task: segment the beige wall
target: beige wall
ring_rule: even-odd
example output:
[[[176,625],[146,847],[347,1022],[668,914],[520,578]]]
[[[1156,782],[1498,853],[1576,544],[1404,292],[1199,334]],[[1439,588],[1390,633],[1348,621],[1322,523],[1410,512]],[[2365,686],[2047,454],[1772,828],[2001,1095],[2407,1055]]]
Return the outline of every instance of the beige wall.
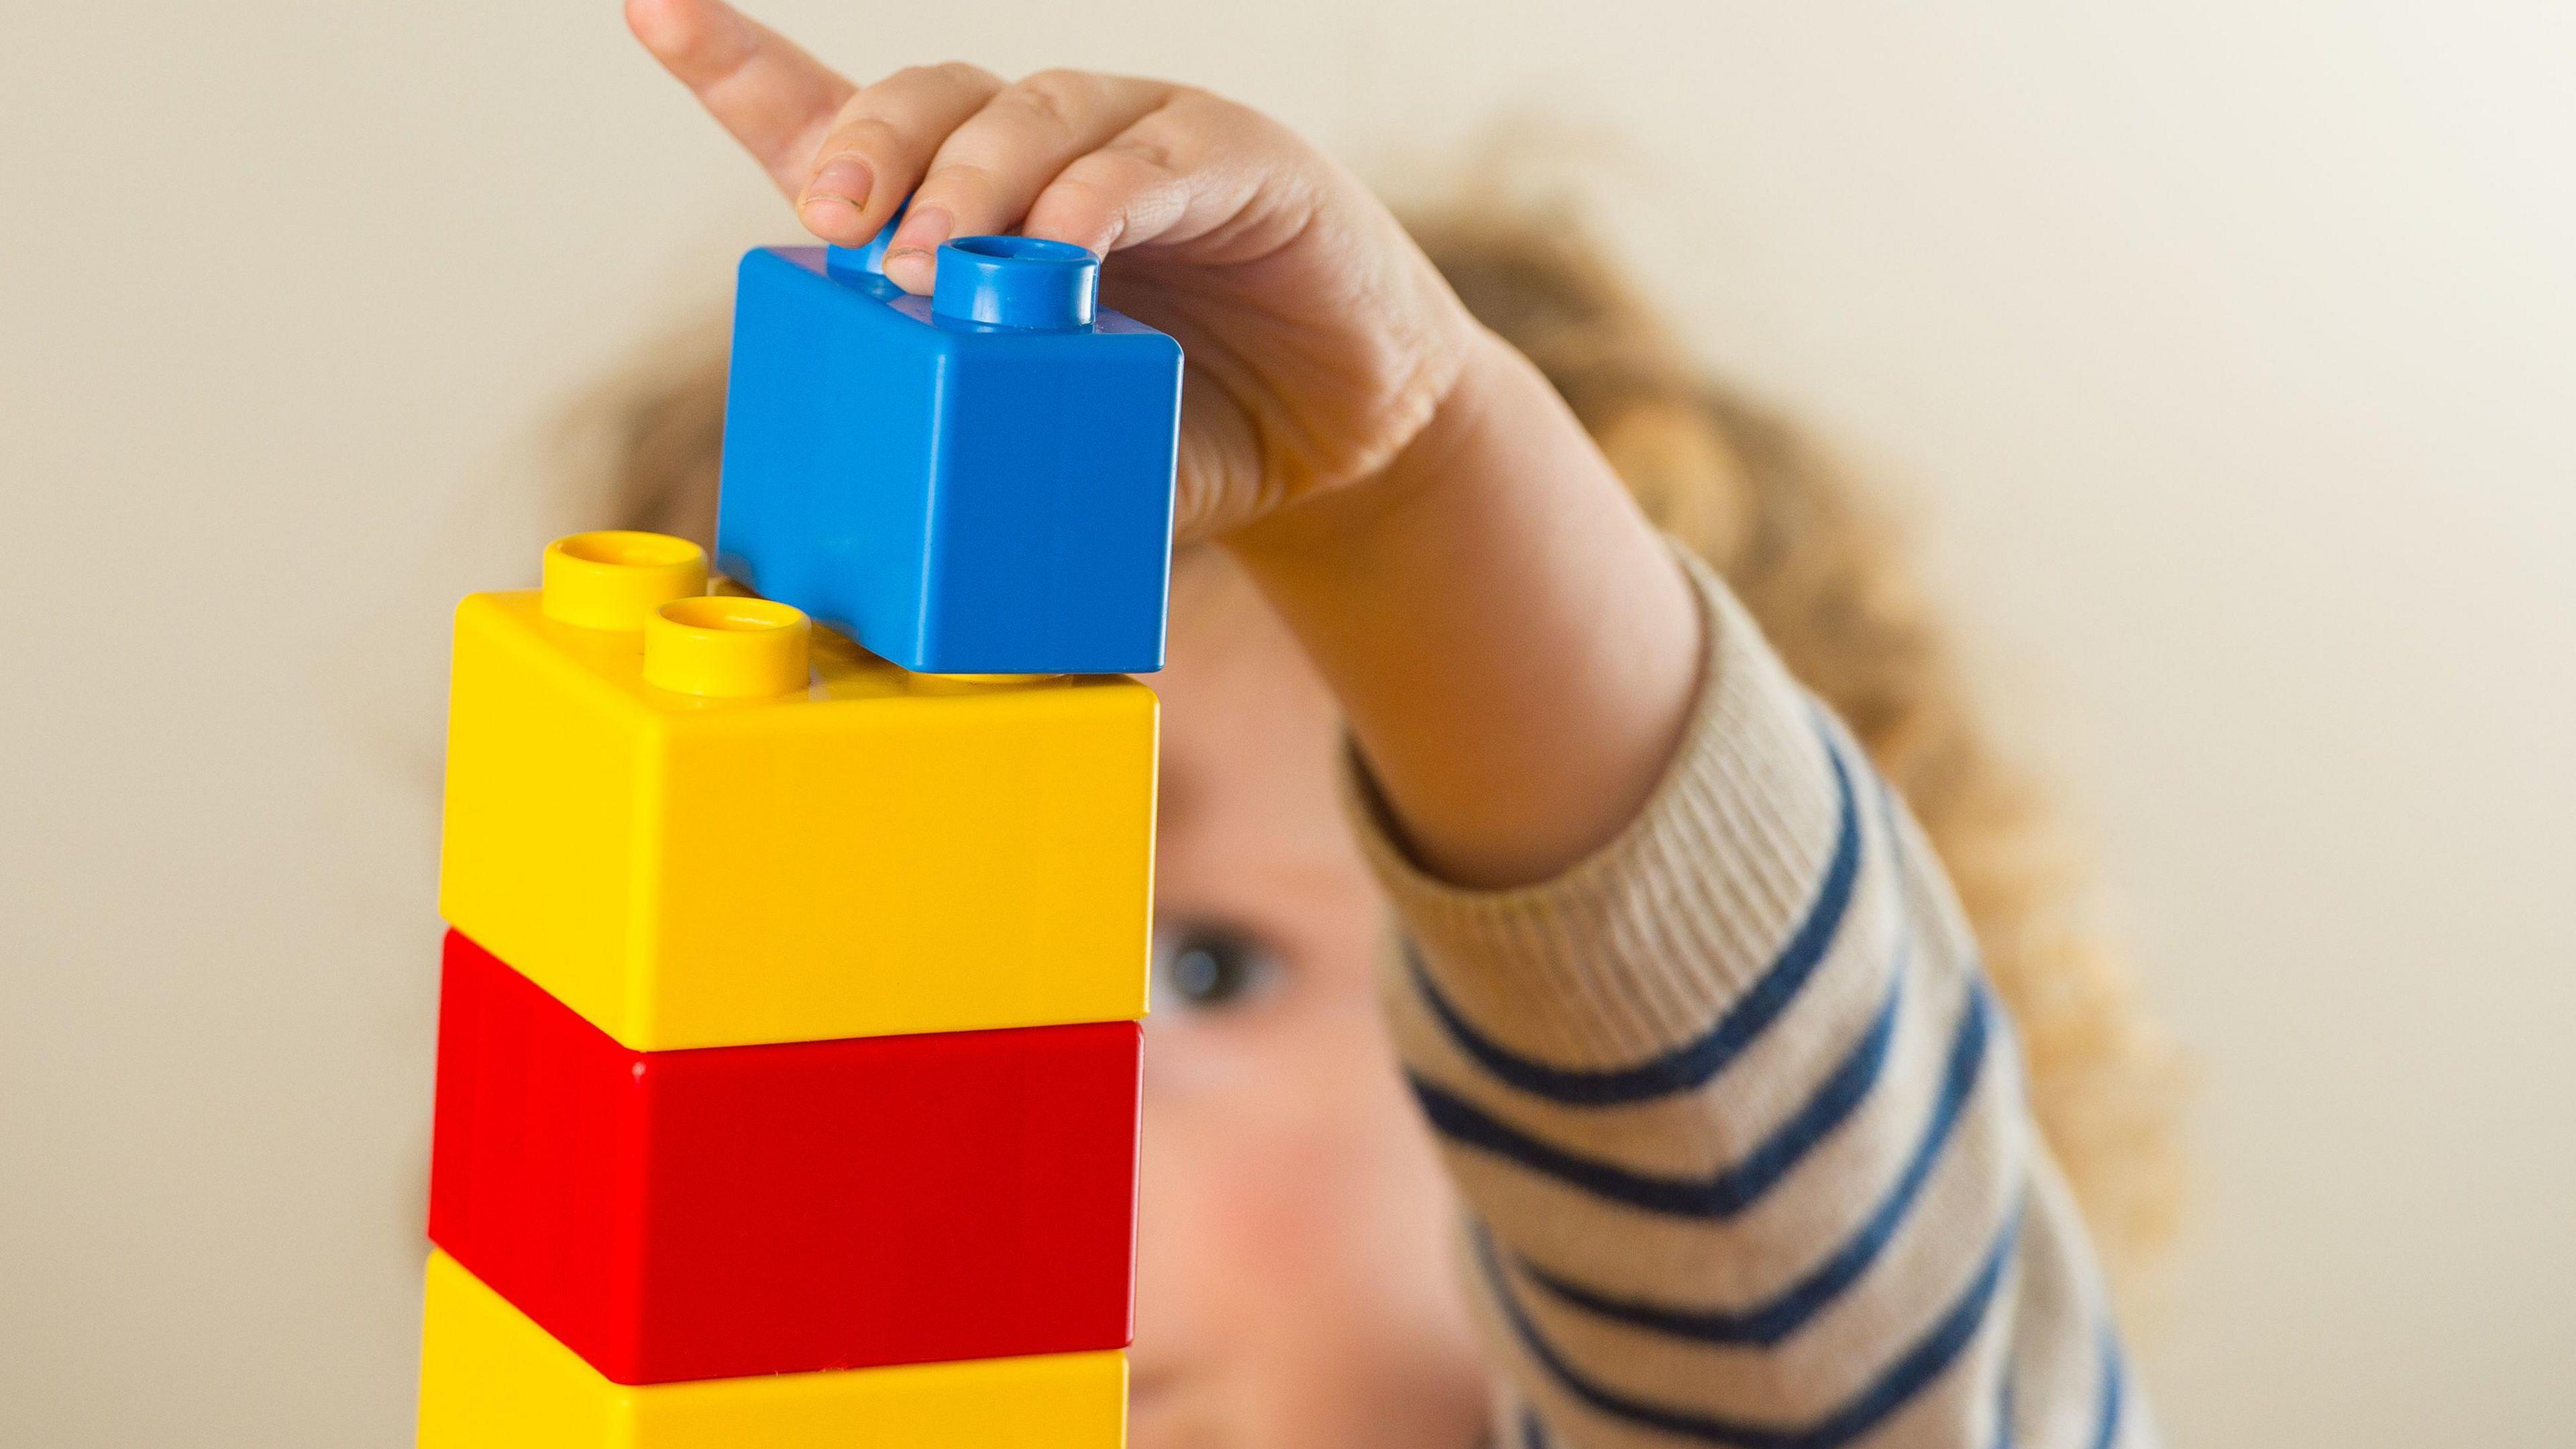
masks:
[[[2576,1332],[2576,886],[2576,426],[2576,108],[2566,85],[2576,26],[2550,5],[2185,0],[2156,6],[1471,3],[796,5],[773,13],[858,71],[960,54],[1006,69],[1081,62],[1196,78],[1277,110],[1383,175],[1425,175],[1473,120],[1533,101],[1628,141],[1596,169],[1594,194],[1727,372],[1812,418],[1906,489],[2016,717],[2089,801],[2157,995],[2204,1061],[2205,1214],[2147,1374],[2185,1443],[2563,1443]],[[731,250],[786,233],[784,212],[623,38],[611,5],[247,3],[61,7],[12,19],[0,74],[0,488],[19,567],[0,650],[0,1445],[368,1445],[405,1443],[433,1006],[431,778],[444,599],[524,575],[539,536],[526,441],[554,400],[688,298],[718,297]]]

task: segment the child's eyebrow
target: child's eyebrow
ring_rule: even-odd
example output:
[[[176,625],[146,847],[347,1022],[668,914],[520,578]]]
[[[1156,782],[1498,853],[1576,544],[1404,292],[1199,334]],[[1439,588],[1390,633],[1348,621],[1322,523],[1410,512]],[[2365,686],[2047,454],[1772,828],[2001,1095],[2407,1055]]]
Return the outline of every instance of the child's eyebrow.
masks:
[[[1199,806],[1201,793],[1196,768],[1178,760],[1167,744],[1160,752],[1155,802],[1157,830],[1167,830],[1190,819]]]

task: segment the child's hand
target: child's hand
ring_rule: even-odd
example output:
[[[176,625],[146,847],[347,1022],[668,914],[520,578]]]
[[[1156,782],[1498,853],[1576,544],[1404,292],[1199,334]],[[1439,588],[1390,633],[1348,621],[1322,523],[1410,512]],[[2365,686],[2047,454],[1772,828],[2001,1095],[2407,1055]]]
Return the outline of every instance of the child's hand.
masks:
[[[837,245],[864,245],[910,193],[914,201],[887,254],[886,276],[916,294],[930,291],[936,248],[949,237],[1017,231],[1119,255],[1104,275],[1115,307],[1178,338],[1188,358],[1178,468],[1178,525],[1187,533],[1231,532],[1286,502],[1377,473],[1424,427],[1482,334],[1387,210],[1345,170],[1289,130],[1248,109],[1184,86],[1071,71],[1045,71],[1011,84],[966,63],[905,69],[860,88],[718,0],[626,0],[633,31],[768,171],[814,234]]]
[[[1186,351],[1176,521],[1188,533],[1220,534],[1294,631],[1336,696],[1386,798],[1423,861],[1462,884],[1504,885],[1544,878],[1601,845],[1636,813],[1680,735],[1698,671],[1698,614],[1678,569],[1562,401],[1536,370],[1474,321],[1386,209],[1350,175],[1288,130],[1248,110],[1183,86],[1070,72],[1045,72],[1010,86],[967,64],[905,70],[860,89],[718,0],[625,0],[633,31],[767,169],[816,235],[845,246],[866,243],[910,193],[913,204],[888,253],[887,276],[915,293],[931,289],[936,247],[948,237],[1017,231],[1119,254],[1104,274],[1112,305],[1177,337]]]
[[[767,169],[816,235],[862,245],[912,196],[885,265],[889,279],[917,293],[931,288],[937,245],[953,236],[1018,231],[1119,254],[1104,274],[1112,305],[1177,337],[1187,352],[1178,476],[1179,527],[1224,536],[1331,684],[1388,800],[1424,861],[1463,883],[1498,885],[1542,878],[1594,849],[1631,818],[1679,736],[1698,669],[1697,610],[1664,548],[1546,380],[1474,321],[1386,209],[1348,173],[1288,130],[1248,110],[1183,86],[1070,72],[1045,72],[1010,86],[967,64],[905,70],[860,89],[718,0],[625,0],[631,28]]]

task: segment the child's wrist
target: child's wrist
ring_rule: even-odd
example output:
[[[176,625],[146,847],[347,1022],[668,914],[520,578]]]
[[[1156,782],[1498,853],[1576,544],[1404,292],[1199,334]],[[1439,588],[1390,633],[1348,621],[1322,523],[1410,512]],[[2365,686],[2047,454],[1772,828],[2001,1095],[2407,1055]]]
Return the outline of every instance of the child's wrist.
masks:
[[[1334,694],[1408,844],[1425,867],[1456,884],[1495,887],[1540,881],[1608,841],[1642,805],[1680,737],[1698,676],[1700,619],[1681,570],[1569,408],[1527,358],[1482,333],[1432,417],[1388,467],[1360,484],[1299,503],[1228,542],[1301,643]]]
[[[1301,500],[1227,536],[1226,547],[1257,574],[1343,572],[1362,567],[1405,529],[1453,508],[1474,506],[1473,495],[1481,488],[1509,487],[1492,464],[1505,445],[1494,433],[1514,413],[1507,400],[1514,392],[1548,386],[1523,356],[1478,324],[1463,349],[1459,370],[1422,425],[1385,466],[1369,476]],[[1540,421],[1521,409],[1521,425]]]

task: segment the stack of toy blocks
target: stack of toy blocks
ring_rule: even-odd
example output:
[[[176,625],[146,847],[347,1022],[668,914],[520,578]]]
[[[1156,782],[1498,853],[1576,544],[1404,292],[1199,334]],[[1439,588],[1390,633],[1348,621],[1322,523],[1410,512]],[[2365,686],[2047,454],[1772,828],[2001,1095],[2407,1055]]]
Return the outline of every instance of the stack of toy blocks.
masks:
[[[425,1447],[661,1449],[1114,1449],[1123,1442],[1154,801],[1156,701],[1125,674],[1161,664],[1181,354],[1171,339],[1095,307],[1096,259],[1076,247],[979,237],[944,247],[933,298],[907,297],[876,271],[877,249],[757,250],[741,266],[719,529],[720,577],[689,542],[639,532],[577,535],[547,549],[541,590],[472,596],[457,613],[442,865],[446,919],[420,1432]]]

